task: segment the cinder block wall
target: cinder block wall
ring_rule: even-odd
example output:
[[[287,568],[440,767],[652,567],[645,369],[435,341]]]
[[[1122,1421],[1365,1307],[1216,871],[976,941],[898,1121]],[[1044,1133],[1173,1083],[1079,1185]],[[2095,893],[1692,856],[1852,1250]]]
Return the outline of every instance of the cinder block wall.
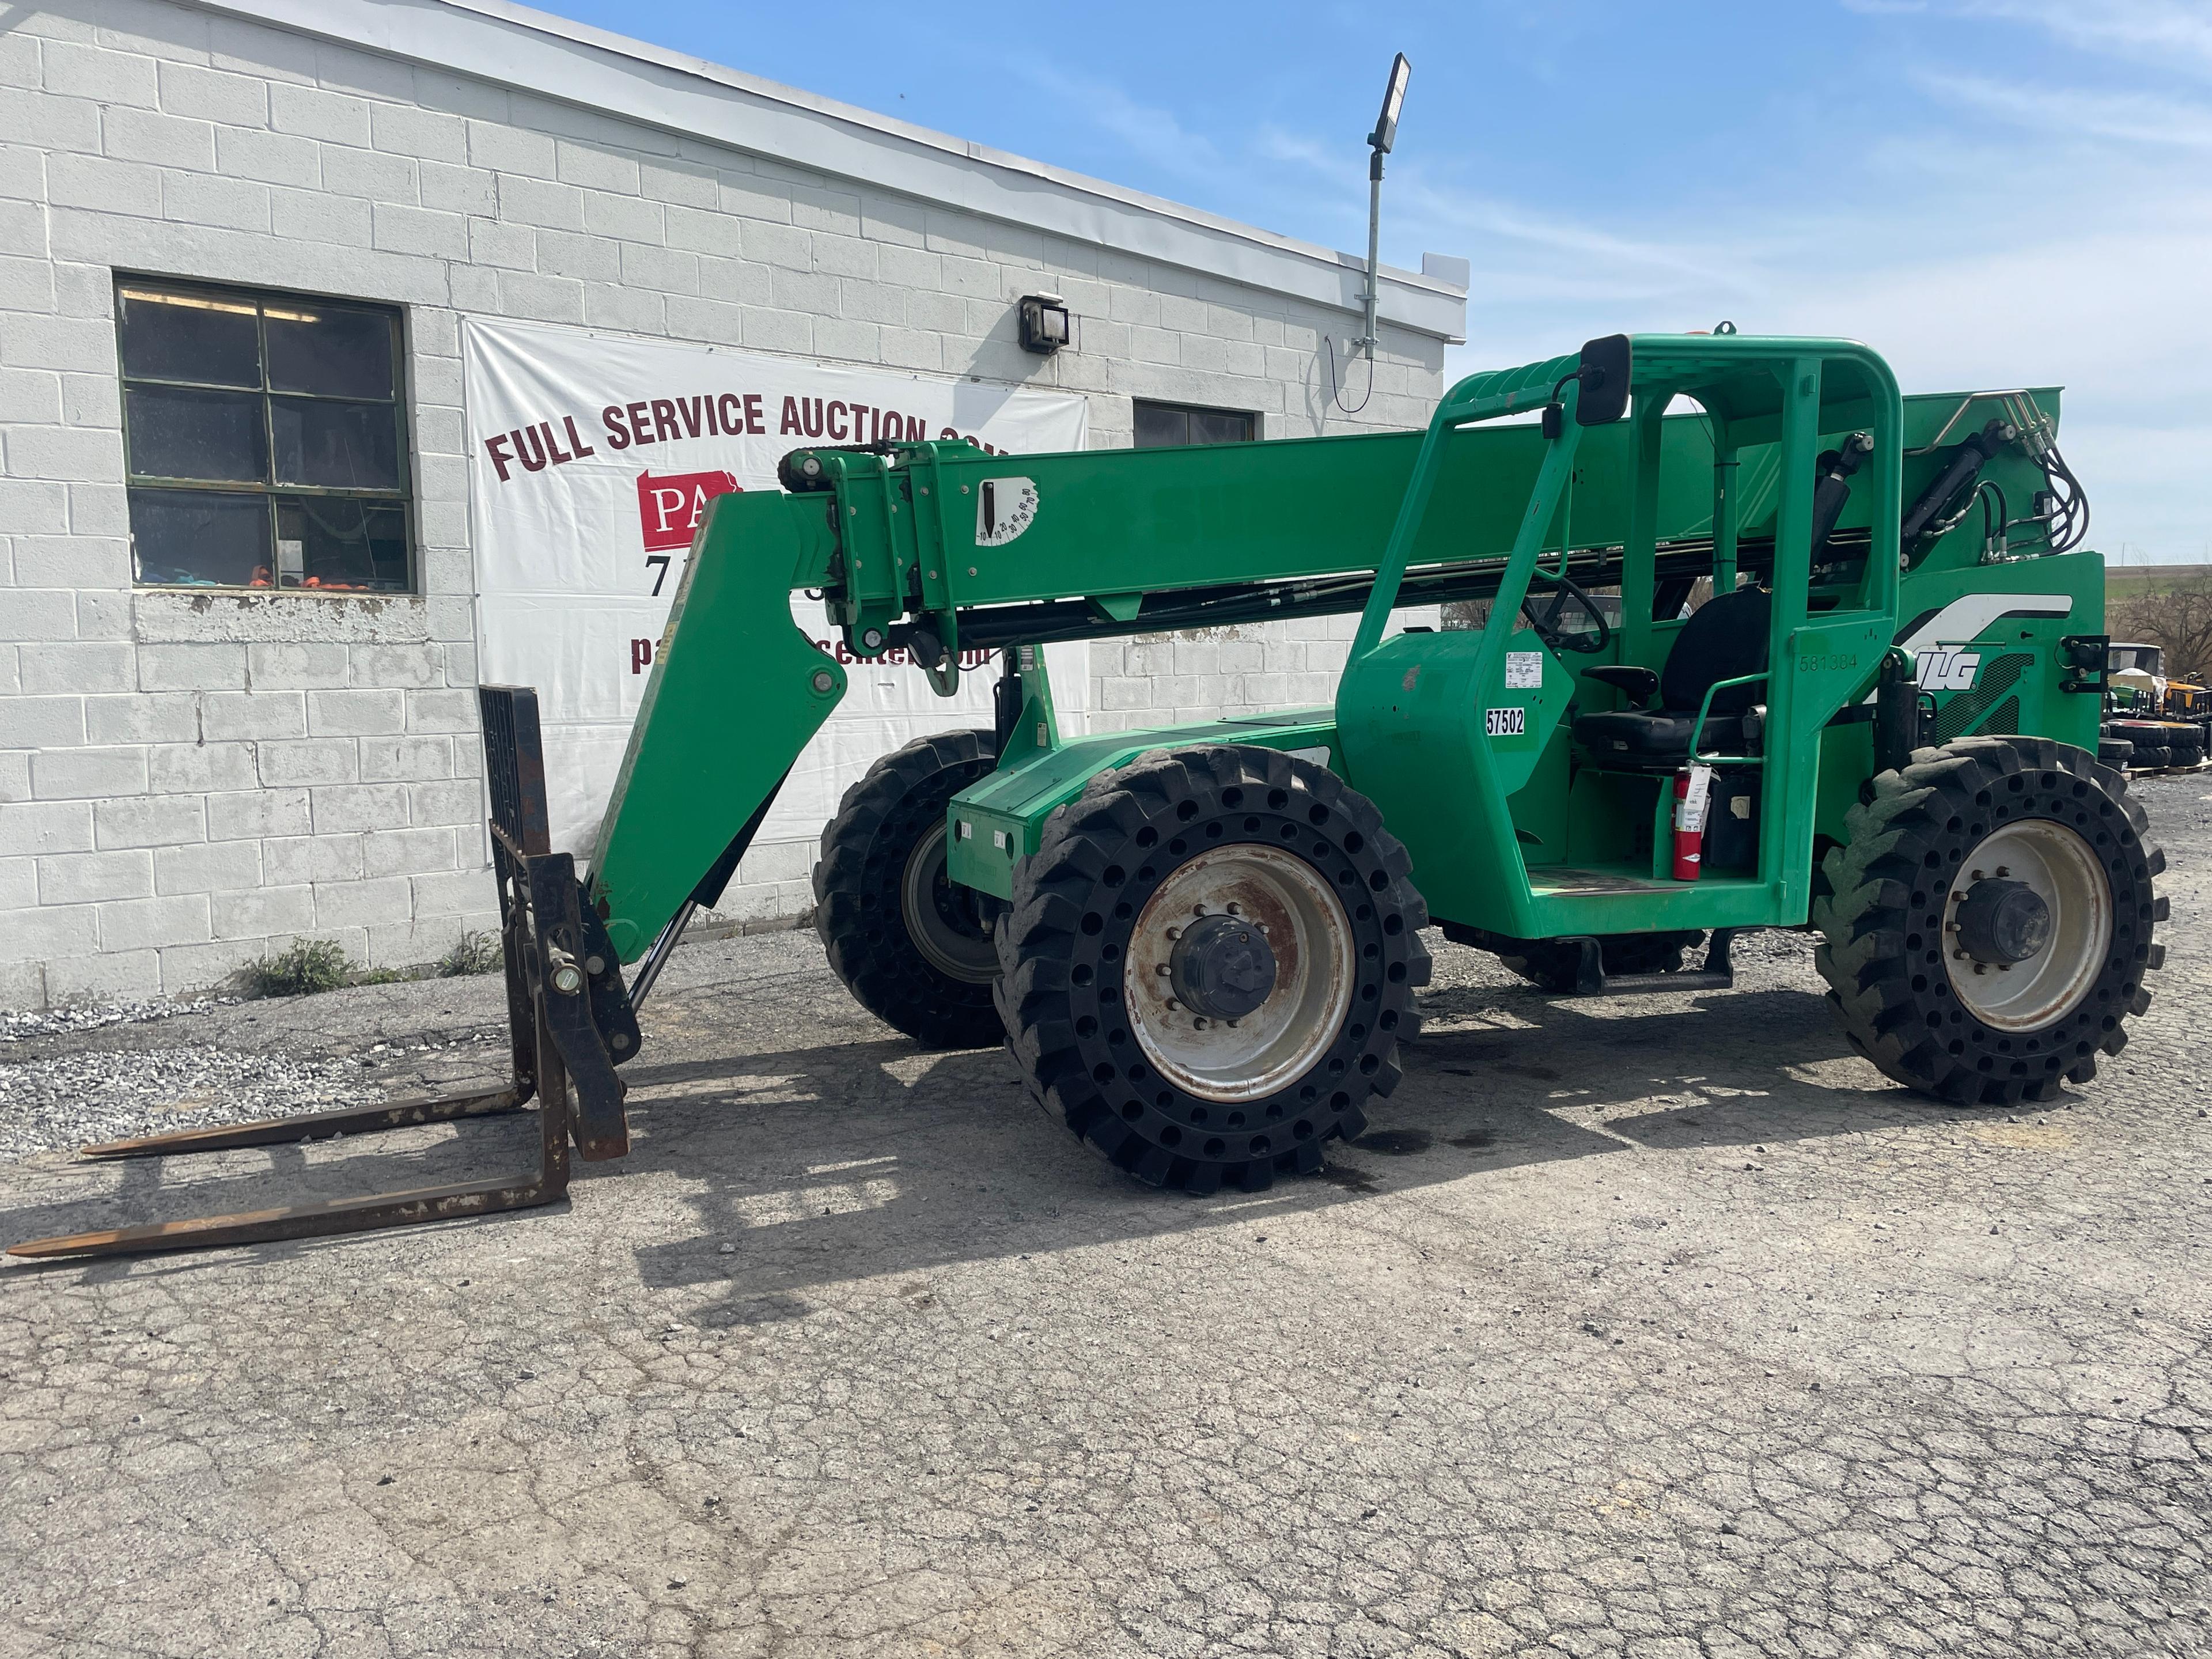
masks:
[[[296,937],[331,938],[374,965],[423,963],[492,920],[473,703],[476,657],[458,317],[473,312],[1077,390],[1090,397],[1094,442],[1127,444],[1133,396],[1257,410],[1270,437],[1323,430],[1319,333],[1346,331],[1345,315],[1088,245],[973,216],[489,84],[161,0],[59,0],[11,13],[0,33],[0,1006],[203,989]],[[112,294],[117,271],[220,281],[391,302],[406,307],[421,592],[391,599],[133,590]],[[1325,698],[1341,629],[1096,647],[1091,702],[1099,725]],[[1442,342],[1389,331],[1365,410],[1326,429],[1419,424],[1441,389]],[[740,917],[794,914],[807,900],[808,845],[761,848],[726,902]],[[1064,295],[1081,320],[1078,348],[1041,360],[1017,345],[1012,301],[1043,284]]]

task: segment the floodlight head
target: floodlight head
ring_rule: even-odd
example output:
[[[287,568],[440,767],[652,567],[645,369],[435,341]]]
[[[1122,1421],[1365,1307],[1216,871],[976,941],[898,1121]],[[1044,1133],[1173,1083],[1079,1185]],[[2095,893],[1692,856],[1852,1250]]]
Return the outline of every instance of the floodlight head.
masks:
[[[1392,149],[1410,74],[1410,61],[1401,52],[1395,56],[1377,124],[1369,140],[1370,146],[1379,154],[1389,154]]]

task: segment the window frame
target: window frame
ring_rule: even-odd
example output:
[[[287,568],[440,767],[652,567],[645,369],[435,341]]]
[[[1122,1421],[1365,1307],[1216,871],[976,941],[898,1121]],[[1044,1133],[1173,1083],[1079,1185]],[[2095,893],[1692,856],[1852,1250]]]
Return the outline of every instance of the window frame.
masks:
[[[1262,417],[1259,411],[1132,396],[1133,447],[1212,447],[1222,443],[1262,441]],[[1244,438],[1207,441],[1188,439],[1177,445],[1139,445],[1135,443],[1136,419],[1139,408],[1170,411],[1185,416],[1187,432],[1188,416],[1203,415],[1238,419],[1249,423],[1249,435]]]
[[[129,532],[134,591],[181,592],[227,592],[337,598],[410,596],[421,592],[406,313],[404,307],[343,296],[112,270],[115,345],[126,503],[139,490],[259,497],[268,515],[270,585],[149,580],[142,574],[136,527]],[[270,384],[268,312],[306,305],[375,316],[386,322],[390,335],[395,489],[286,483],[278,478],[275,408],[280,399],[351,405],[381,404],[386,399],[273,388]],[[137,471],[131,439],[130,407],[134,387],[249,396],[258,399],[266,476],[261,482],[181,478]],[[259,378],[258,387],[131,374],[125,367],[124,342],[125,290],[132,289],[253,305]],[[399,586],[311,587],[304,584],[284,586],[278,561],[278,514],[286,497],[354,501],[399,511],[405,573]]]

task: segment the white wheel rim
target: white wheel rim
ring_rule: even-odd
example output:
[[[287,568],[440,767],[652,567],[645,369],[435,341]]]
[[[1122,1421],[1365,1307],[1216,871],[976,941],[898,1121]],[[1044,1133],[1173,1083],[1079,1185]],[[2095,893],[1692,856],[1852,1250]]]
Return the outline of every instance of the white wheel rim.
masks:
[[[1356,964],[1351,928],[1343,907],[1320,873],[1297,855],[1261,843],[1229,843],[1201,852],[1169,874],[1137,917],[1126,957],[1123,981],[1125,1006],[1141,1052],[1165,1081],[1200,1098],[1220,1102],[1248,1102],[1273,1094],[1304,1075],[1328,1048],[1344,1024],[1353,997]],[[1237,915],[1262,929],[1278,966],[1274,987],[1260,1007],[1236,1020],[1208,1018],[1176,1004],[1169,969],[1176,932],[1200,915]]]
[[[938,910],[938,888],[945,878],[947,833],[942,818],[915,845],[902,872],[901,885],[902,920],[915,946],[927,963],[949,977],[966,984],[988,984],[1000,971],[995,946],[987,932],[980,939],[951,926]]]
[[[2114,914],[2106,869],[2088,843],[2070,827],[2050,819],[2026,818],[2003,826],[1975,846],[1951,884],[1944,914],[1945,963],[1953,988],[1967,1011],[1992,1029],[2024,1033],[2051,1025],[2070,1012],[2093,987],[2110,951]],[[1978,882],[1990,878],[2024,882],[2044,902],[2051,913],[2048,941],[2036,955],[2008,967],[1975,962],[1960,946],[1954,927],[1960,905]]]

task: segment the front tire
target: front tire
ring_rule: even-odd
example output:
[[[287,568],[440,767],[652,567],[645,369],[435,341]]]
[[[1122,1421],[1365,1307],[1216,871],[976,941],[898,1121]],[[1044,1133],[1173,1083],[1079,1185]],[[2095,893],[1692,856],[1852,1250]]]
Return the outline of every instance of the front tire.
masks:
[[[844,796],[837,816],[824,830],[813,882],[817,904],[816,924],[833,969],[867,1010],[931,1049],[962,1049],[994,1046],[1002,1036],[991,991],[998,968],[985,898],[948,879],[945,866],[946,810],[952,796],[994,769],[990,733],[962,732],[920,738],[878,761]]]
[[[1870,799],[1848,814],[1849,840],[1825,861],[1833,897],[1815,903],[1816,963],[1830,987],[1829,1000],[1854,1048],[1899,1083],[1958,1104],[2002,1105],[2055,1097],[2062,1079],[2084,1085],[2096,1075],[2096,1055],[2118,1054],[2128,1040],[2124,1021],[2149,1006],[2142,976],[2164,961],[2153,932],[2168,908],[2152,884],[2166,864],[2123,777],[2077,749],[2033,738],[1974,738],[1916,753],[1908,767],[1875,777]]]
[[[1396,1088],[1398,1043],[1413,1033],[1413,992],[1429,980],[1430,959],[1418,936],[1426,909],[1408,878],[1410,861],[1371,804],[1324,769],[1271,750],[1223,745],[1155,752],[1101,778],[1048,819],[1038,852],[1016,867],[1012,908],[1000,927],[1000,1004],[1010,1050],[1039,1103],[1121,1167],[1151,1184],[1206,1194],[1225,1184],[1259,1191],[1277,1176],[1318,1170],[1328,1140],[1364,1133],[1367,1101]]]

